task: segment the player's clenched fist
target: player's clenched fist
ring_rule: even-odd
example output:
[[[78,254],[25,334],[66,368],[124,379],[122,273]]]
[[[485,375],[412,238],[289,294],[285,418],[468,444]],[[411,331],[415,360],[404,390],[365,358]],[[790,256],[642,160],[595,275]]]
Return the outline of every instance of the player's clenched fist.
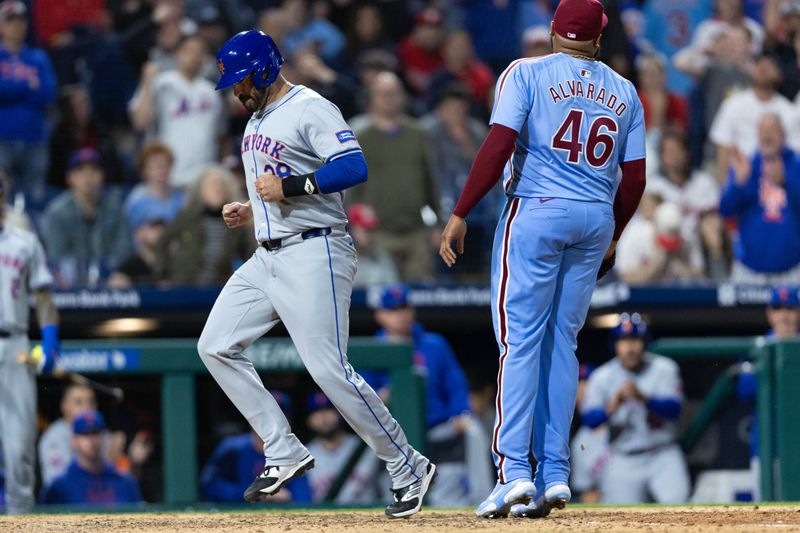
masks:
[[[256,179],[255,188],[260,197],[266,202],[277,202],[285,198],[283,191],[282,182],[280,178],[271,174],[262,174]]]
[[[250,223],[252,220],[252,210],[249,202],[246,203],[234,202],[223,206],[222,213],[223,219],[226,225],[230,228],[235,228]]]
[[[451,245],[452,241],[456,240],[458,254],[464,254],[464,241],[467,229],[466,222],[461,218],[452,214],[442,234],[439,253],[442,258],[449,268],[455,264],[457,258],[456,254]]]

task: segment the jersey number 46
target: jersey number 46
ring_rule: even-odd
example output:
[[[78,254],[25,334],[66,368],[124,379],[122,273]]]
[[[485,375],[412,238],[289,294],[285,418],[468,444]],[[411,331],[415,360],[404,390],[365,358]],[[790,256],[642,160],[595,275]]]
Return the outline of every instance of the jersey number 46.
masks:
[[[567,161],[572,164],[579,164],[582,151],[585,159],[590,166],[597,168],[605,166],[614,150],[615,138],[608,133],[615,133],[619,130],[617,124],[612,118],[605,116],[598,117],[591,123],[585,145],[581,142],[580,133],[584,115],[583,110],[571,109],[564,121],[555,134],[552,139],[551,145],[553,149],[567,152]]]

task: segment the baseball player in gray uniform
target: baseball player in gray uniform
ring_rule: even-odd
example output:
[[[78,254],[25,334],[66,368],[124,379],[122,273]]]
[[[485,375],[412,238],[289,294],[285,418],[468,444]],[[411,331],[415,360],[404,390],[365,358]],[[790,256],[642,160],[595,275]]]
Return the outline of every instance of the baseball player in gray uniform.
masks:
[[[35,373],[49,373],[52,369],[58,353],[58,315],[49,287],[53,280],[49,271],[42,245],[34,234],[4,223],[5,194],[0,180],[0,437],[4,454],[5,472],[6,508],[9,515],[29,512],[34,502],[34,470],[36,451],[36,388]],[[27,334],[29,318],[29,296],[32,292],[35,300],[38,320],[41,327],[42,339],[41,350],[33,351],[38,363],[36,368],[18,362],[17,355],[31,351]]]
[[[646,352],[647,326],[639,314],[622,314],[619,324],[612,332],[616,357],[600,367],[590,376],[581,408],[582,422],[592,429],[608,423],[611,455],[600,481],[603,503],[629,504],[653,501],[660,503],[683,503],[689,497],[689,478],[686,463],[681,450],[677,443],[677,420],[683,404],[682,384],[677,364],[672,360]]]
[[[258,501],[278,491],[285,483],[313,467],[314,459],[296,437],[272,395],[266,391],[251,362],[241,353],[253,342],[282,320],[311,376],[361,438],[386,462],[392,482],[393,501],[385,511],[390,518],[406,517],[418,512],[435,474],[435,465],[410,446],[404,433],[380,399],[346,361],[351,291],[356,268],[356,251],[344,227],[347,221],[343,206],[344,190],[366,180],[368,171],[359,144],[335,106],[307,87],[291,85],[280,74],[281,56],[271,37],[252,29],[228,39],[216,57],[221,76],[217,89],[233,86],[234,94],[253,115],[246,127],[241,147],[250,202],[227,204],[222,215],[229,228],[253,223],[259,246],[253,256],[233,274],[216,301],[197,345],[200,356],[216,381],[264,441],[265,469],[244,493],[245,501]]]

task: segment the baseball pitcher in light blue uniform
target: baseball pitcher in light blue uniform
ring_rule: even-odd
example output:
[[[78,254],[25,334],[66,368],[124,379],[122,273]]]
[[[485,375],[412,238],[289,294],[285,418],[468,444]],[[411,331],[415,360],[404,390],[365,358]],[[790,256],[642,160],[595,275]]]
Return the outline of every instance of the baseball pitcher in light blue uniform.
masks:
[[[490,131],[475,160],[467,184],[442,237],[440,253],[449,266],[458,258],[450,246],[453,240],[462,254],[466,214],[502,175],[508,200],[495,234],[492,269],[493,320],[500,353],[492,450],[498,473],[497,487],[477,509],[478,516],[493,518],[507,515],[541,517],[569,502],[569,432],[577,394],[578,362],[575,356],[578,330],[583,326],[596,280],[612,267],[616,241],[638,205],[644,185],[645,131],[642,107],[632,84],[595,59],[606,18],[598,0],[561,0],[551,26],[554,55],[514,61],[499,78]],[[538,465],[534,476],[528,459],[531,448]]]

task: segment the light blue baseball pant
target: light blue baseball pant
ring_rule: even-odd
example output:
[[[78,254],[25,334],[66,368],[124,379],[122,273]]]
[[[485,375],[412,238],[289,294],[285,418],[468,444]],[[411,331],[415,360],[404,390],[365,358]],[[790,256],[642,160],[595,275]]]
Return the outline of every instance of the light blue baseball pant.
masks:
[[[569,433],[577,395],[578,363],[575,354],[578,332],[584,323],[602,259],[612,239],[614,224],[612,205],[600,202],[585,202],[562,199],[510,198],[497,227],[493,249],[492,276],[493,321],[500,352],[496,405],[497,411],[492,443],[492,450],[501,484],[518,479],[533,479],[528,455],[532,451],[537,463],[536,483],[538,491],[557,483],[567,483],[569,475]]]

